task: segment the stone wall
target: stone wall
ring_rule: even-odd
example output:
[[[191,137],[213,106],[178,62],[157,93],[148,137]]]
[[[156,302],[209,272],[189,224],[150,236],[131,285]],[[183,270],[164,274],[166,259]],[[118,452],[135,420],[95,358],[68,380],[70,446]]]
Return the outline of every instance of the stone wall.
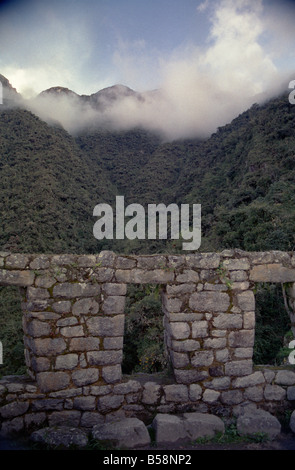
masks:
[[[295,336],[295,257],[293,253],[279,252],[248,253],[237,250],[226,250],[221,253],[200,253],[185,255],[124,256],[105,251],[97,255],[33,255],[0,253],[0,285],[19,285],[22,298],[24,341],[27,377],[4,377],[0,382],[0,409],[1,433],[5,435],[48,425],[66,424],[88,428],[114,418],[136,416],[148,422],[156,413],[176,413],[191,411],[208,412],[224,416],[238,415],[244,407],[250,404],[276,412],[295,407],[295,366],[273,368],[265,366],[253,367],[252,360],[255,330],[255,297],[253,291],[256,282],[279,282],[285,285],[292,330]],[[122,376],[121,366],[123,353],[125,295],[129,283],[155,283],[161,285],[166,349],[171,365],[172,375],[139,375],[132,377]]]

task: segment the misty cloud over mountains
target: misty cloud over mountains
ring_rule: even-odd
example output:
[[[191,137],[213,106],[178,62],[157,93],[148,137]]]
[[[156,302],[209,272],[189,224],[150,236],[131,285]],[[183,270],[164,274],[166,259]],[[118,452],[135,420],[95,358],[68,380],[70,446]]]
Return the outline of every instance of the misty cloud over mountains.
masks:
[[[176,90],[173,86],[167,88],[140,93],[122,85],[115,85],[99,91],[91,95],[78,95],[74,91],[61,87],[53,87],[40,93],[37,97],[30,99],[24,99],[11,85],[6,78],[0,75],[0,80],[3,84],[4,104],[11,106],[17,105],[26,108],[45,121],[50,124],[61,125],[65,130],[74,135],[86,131],[90,132],[99,129],[114,131],[127,130],[139,127],[160,134],[163,139],[169,141],[184,138],[207,137],[219,127],[229,122],[240,113],[250,107],[254,102],[261,103],[273,95],[287,89],[288,81],[267,93],[258,95],[254,97],[248,97],[241,91],[239,98],[229,90],[224,92],[206,81],[197,88],[182,87]],[[204,91],[205,86],[207,90],[206,95]]]

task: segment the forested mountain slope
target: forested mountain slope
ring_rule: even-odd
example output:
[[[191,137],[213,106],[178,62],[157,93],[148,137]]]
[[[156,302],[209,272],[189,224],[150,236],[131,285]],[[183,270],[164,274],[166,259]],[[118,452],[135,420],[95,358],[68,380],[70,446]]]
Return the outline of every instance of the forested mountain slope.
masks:
[[[124,252],[148,252],[181,251],[181,245],[170,241],[99,241],[94,238],[92,230],[95,221],[92,215],[95,204],[108,203],[114,208],[116,195],[124,195],[127,203],[136,202],[145,206],[150,203],[202,204],[202,251],[235,247],[247,250],[293,250],[295,243],[295,107],[289,104],[288,95],[273,99],[261,106],[255,105],[205,140],[190,140],[163,142],[159,136],[142,129],[123,131],[108,131],[104,129],[93,129],[72,136],[59,125],[49,125],[24,108],[0,109],[0,159],[1,183],[0,202],[1,222],[0,233],[1,247],[18,251],[63,252],[96,252],[106,248]]]
[[[1,176],[0,209],[1,216],[0,235],[2,249],[10,249],[14,251],[41,252],[87,252],[92,249],[97,249],[97,242],[92,235],[93,218],[92,214],[93,208],[100,198],[112,202],[114,189],[100,167],[93,169],[87,159],[87,155],[83,155],[73,138],[62,129],[51,127],[29,112],[22,109],[4,110],[0,115],[0,172]]]

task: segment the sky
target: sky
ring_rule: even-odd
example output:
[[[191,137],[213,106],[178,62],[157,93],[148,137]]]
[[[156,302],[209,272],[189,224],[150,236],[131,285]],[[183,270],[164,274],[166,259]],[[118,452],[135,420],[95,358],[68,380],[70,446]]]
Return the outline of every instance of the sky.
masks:
[[[150,102],[140,109],[130,100],[120,108],[112,109],[110,118],[115,122],[124,120],[127,127],[138,123],[148,126],[161,126],[168,136],[185,137],[197,134],[206,135],[264,97],[272,96],[282,89],[287,89],[289,80],[295,79],[295,1],[285,0],[53,0],[8,0],[0,2],[0,71],[25,98],[32,98],[45,89],[55,86],[62,86],[81,94],[92,94],[103,88],[117,84],[122,84],[140,92],[157,89],[162,90],[161,99]],[[64,116],[70,113],[63,108],[61,112]],[[70,118],[65,124],[71,130]],[[91,113],[87,119],[94,119]]]

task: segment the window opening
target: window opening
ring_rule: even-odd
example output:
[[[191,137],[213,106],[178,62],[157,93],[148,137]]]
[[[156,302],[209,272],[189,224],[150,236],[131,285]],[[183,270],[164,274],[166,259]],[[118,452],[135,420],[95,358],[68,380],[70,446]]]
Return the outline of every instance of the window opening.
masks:
[[[291,321],[285,306],[283,292],[284,286],[277,283],[257,283],[255,290],[256,305],[255,312],[256,321],[255,328],[255,337],[253,357],[254,364],[275,365],[282,365],[287,362],[287,359],[290,352],[288,345],[293,337],[291,329]]]
[[[135,284],[130,284],[127,289],[125,313],[125,323],[122,370],[123,374],[130,374],[140,372],[150,374],[166,370],[168,364],[165,345],[164,336],[163,316],[160,291],[162,287],[158,284],[145,284],[141,285]]]
[[[21,375],[26,373],[24,350],[22,318],[22,314],[19,288],[15,286],[0,286],[0,339],[2,346],[2,364],[0,364],[0,378],[6,375]]]

